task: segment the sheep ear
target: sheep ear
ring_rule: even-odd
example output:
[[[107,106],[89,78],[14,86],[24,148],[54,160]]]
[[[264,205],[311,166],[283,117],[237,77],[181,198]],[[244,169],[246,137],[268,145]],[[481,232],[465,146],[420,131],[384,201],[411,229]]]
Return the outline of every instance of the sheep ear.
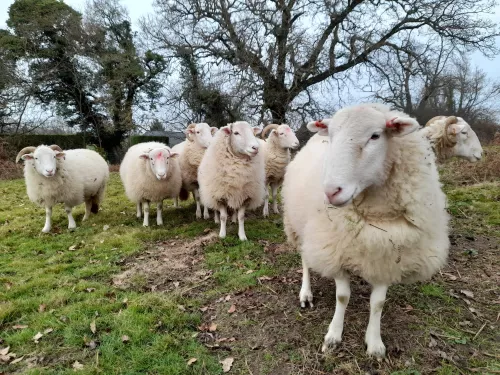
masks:
[[[26,154],[22,155],[20,159],[22,159],[24,161],[29,160],[33,160],[34,158],[33,153],[29,153],[31,154]]]
[[[179,155],[179,153],[170,151],[170,153],[169,157],[172,158],[177,158]]]
[[[448,127],[448,134],[452,135],[456,135],[463,131],[465,129],[465,125],[464,125],[453,124]]]
[[[63,152],[56,152],[56,158],[63,158],[65,157],[65,153]]]
[[[227,126],[223,127],[219,130],[221,130],[227,134],[228,135],[232,134],[231,133],[231,129],[230,126]]]
[[[408,117],[395,117],[386,121],[386,132],[391,136],[399,137],[407,135],[419,129],[419,124],[415,119]]]
[[[149,155],[148,153],[144,153],[139,156],[141,159],[147,160],[149,159]]]
[[[261,133],[262,131],[262,129],[258,127],[253,127],[252,129],[255,136]]]
[[[308,130],[312,132],[316,132],[320,135],[323,136],[327,136],[328,134],[328,125],[325,119],[322,120],[309,122],[307,125]]]
[[[210,130],[211,130],[211,134],[212,136],[216,134],[215,133],[219,130],[217,127],[211,127]]]

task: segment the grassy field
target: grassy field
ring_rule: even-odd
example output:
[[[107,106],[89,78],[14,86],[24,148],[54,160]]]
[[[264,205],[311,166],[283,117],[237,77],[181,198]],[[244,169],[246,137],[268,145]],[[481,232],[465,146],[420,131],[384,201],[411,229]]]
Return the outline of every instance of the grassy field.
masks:
[[[144,228],[135,217],[135,206],[126,200],[117,174],[113,173],[101,212],[82,225],[83,206],[74,210],[79,228],[69,233],[63,207],[55,208],[52,234],[42,235],[44,212],[27,200],[23,180],[0,181],[0,374],[61,374],[77,372],[83,374],[221,374],[224,364],[235,374],[460,374],[500,374],[499,298],[500,182],[459,183],[454,173],[445,170],[443,175],[453,217],[452,246],[449,265],[429,283],[391,287],[382,322],[382,335],[389,351],[385,361],[370,360],[364,354],[363,337],[368,319],[369,287],[359,279],[354,281],[351,301],[347,312],[343,343],[337,351],[324,356],[319,349],[334,311],[334,282],[314,275],[312,280],[316,301],[314,309],[301,310],[297,301],[300,284],[300,257],[286,248],[281,219],[278,214],[266,220],[251,214],[247,224],[248,242],[239,243],[235,224],[230,226],[227,240],[218,240],[213,221],[195,221],[193,203],[178,209],[169,206],[164,214],[165,226]],[[484,171],[488,160],[473,167]],[[459,168],[464,163],[454,162],[450,168]]]

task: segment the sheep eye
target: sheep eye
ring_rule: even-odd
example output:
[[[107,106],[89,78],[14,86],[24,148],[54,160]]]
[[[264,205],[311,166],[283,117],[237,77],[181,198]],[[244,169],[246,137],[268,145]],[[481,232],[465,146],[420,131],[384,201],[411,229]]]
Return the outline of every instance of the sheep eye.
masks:
[[[234,135],[239,135],[241,133],[237,132],[234,132]]]
[[[150,158],[151,162],[153,159],[154,158]]]
[[[198,132],[197,130],[197,134],[200,134],[199,130]]]
[[[380,134],[378,134],[374,133],[374,135],[373,133],[370,139],[372,140],[376,140],[380,138]]]
[[[280,136],[284,135],[284,133],[279,133]]]
[[[467,131],[463,131],[462,134],[467,135]]]
[[[35,156],[35,160],[38,160],[37,156],[36,158]]]

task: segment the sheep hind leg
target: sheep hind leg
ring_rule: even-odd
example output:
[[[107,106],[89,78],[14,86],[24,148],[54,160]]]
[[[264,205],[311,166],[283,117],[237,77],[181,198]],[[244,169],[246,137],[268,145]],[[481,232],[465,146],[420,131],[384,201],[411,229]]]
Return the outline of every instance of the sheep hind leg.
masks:
[[[179,208],[179,198],[177,195],[174,199],[174,206],[175,208]]]
[[[90,200],[85,201],[85,213],[83,218],[82,221],[84,221],[88,219],[90,215],[91,211],[92,203],[92,199],[88,199]]]
[[[46,212],[46,217],[45,224],[42,230],[43,233],[49,233],[51,229],[51,223],[52,207],[47,207],[45,208]]]
[[[203,216],[205,220],[206,220],[210,219],[210,215],[209,212],[208,207],[204,206],[204,212]]]
[[[141,218],[142,214],[142,206],[141,202],[138,202],[137,205],[137,209],[136,216],[139,220]]]
[[[304,308],[306,307],[307,303],[309,303],[310,307],[314,307],[313,302],[313,295],[311,290],[310,277],[310,272],[308,267],[305,261],[302,256],[302,264],[303,268],[302,279],[302,284],[299,296],[301,307]]]
[[[158,226],[163,225],[162,212],[163,205],[163,201],[161,201],[157,203],[157,224]]]
[[[68,229],[75,229],[76,227],[76,223],[72,215],[72,207],[67,205],[65,205],[65,210],[68,217]]]
[[[237,223],[238,221],[238,211],[236,210],[234,210],[231,217],[231,223]]]
[[[196,202],[196,217],[197,219],[201,219],[202,216],[201,209],[200,197],[198,189],[194,189],[193,192],[194,197]]]
[[[367,355],[379,358],[384,358],[386,349],[381,338],[380,329],[383,306],[385,302],[388,285],[373,285],[372,292],[370,298],[370,316],[365,338],[365,342],[367,346]]]
[[[337,345],[341,342],[342,336],[345,312],[350,298],[350,285],[349,276],[343,275],[340,277],[335,278],[336,288],[336,306],[334,315],[324,339],[324,343],[321,350],[324,352],[330,349],[335,349]]]
[[[150,209],[149,202],[147,201],[143,201],[142,203],[144,214],[143,226],[146,227],[150,226],[149,225],[149,207]]]
[[[268,186],[266,185],[264,201],[263,215],[264,217],[268,217],[269,215],[269,195]]]
[[[279,214],[278,204],[277,197],[278,184],[271,184],[272,193],[273,205],[273,213],[275,214]]]
[[[224,206],[222,206],[219,211],[220,211],[220,229],[219,236],[220,238],[224,238],[226,237],[226,233],[227,215],[227,208]]]
[[[218,224],[220,223],[219,212],[216,208],[214,211],[214,221],[217,225]]]
[[[244,226],[245,212],[245,207],[240,207],[242,208],[239,208],[237,213],[239,229],[238,230],[238,235],[240,240],[242,241],[246,241],[247,239],[245,232]]]

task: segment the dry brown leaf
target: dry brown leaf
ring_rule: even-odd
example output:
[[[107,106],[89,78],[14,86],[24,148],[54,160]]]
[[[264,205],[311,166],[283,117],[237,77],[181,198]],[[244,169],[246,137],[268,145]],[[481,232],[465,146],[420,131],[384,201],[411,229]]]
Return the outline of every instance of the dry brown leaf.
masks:
[[[261,281],[272,280],[272,278],[267,276],[262,276],[257,279]]]
[[[186,310],[185,306],[181,305],[176,306],[178,307],[178,309],[182,311],[186,311]]]
[[[229,296],[228,294],[224,299],[225,301],[229,301],[231,298],[230,294]]]
[[[123,335],[122,338],[121,337],[123,343],[126,343],[130,341],[129,337],[127,335]]]
[[[80,362],[76,361],[75,361],[72,366],[75,372],[76,371],[83,370],[84,366]]]
[[[429,348],[432,348],[436,346],[437,344],[436,340],[432,337],[430,337],[430,341],[428,345]]]
[[[187,361],[187,365],[189,366],[196,362],[197,360],[197,358],[192,358]]]
[[[96,290],[94,289],[96,288],[86,288],[86,291],[90,293]]]
[[[0,349],[0,355],[4,356],[8,354],[10,349],[10,346],[7,347],[2,349]]]
[[[246,274],[250,274],[256,271],[252,270],[248,270],[247,272],[246,270]]]
[[[33,338],[33,341],[34,339],[35,343],[39,343],[38,342],[43,336],[44,335],[40,332],[38,332]]]
[[[213,323],[209,326],[209,331],[212,332],[216,331],[217,327],[217,324]]]
[[[176,282],[173,282],[174,286],[177,288],[178,288],[180,284],[177,280]]]
[[[16,329],[24,329],[28,328],[28,325],[15,325],[11,328]]]
[[[45,333],[45,335],[50,333],[54,331],[53,330],[52,328],[50,328],[46,329],[43,333],[44,335]]]
[[[77,246],[78,245],[73,245],[69,247],[69,250],[72,251],[76,250]]]
[[[230,371],[234,361],[234,358],[230,357],[229,357],[225,359],[223,359],[225,360],[218,362],[222,364],[223,372],[226,373]]]
[[[208,306],[203,306],[205,307],[201,307],[200,310],[200,311],[204,312],[208,310]]]
[[[24,358],[24,356],[20,357],[12,361],[10,364],[15,364],[21,362]]]
[[[90,325],[90,329],[93,334],[97,333],[96,332],[96,322],[95,320],[91,322]]]
[[[236,307],[233,303],[233,306],[232,304],[228,311],[229,314],[230,312],[230,314],[235,312],[236,308]]]
[[[461,293],[470,298],[474,298],[474,293],[468,290],[460,290]]]
[[[45,304],[41,304],[40,306],[39,304],[39,312],[44,312],[46,307],[46,306]]]
[[[456,279],[458,278],[454,275],[449,273],[442,273],[445,275],[452,281],[458,280]]]

